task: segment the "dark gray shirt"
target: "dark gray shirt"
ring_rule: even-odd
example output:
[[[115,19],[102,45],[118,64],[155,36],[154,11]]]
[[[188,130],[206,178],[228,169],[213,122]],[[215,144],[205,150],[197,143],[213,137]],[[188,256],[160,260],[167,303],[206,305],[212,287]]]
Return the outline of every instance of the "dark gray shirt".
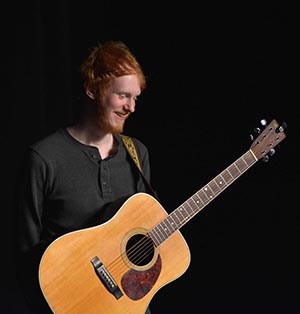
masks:
[[[68,232],[100,224],[106,221],[114,215],[128,196],[138,192],[147,192],[151,194],[140,173],[127,151],[120,136],[116,136],[118,143],[117,152],[107,158],[102,159],[96,147],[85,145],[76,140],[63,128],[30,146],[23,167],[20,189],[18,196],[18,229],[17,236],[20,255],[17,270],[19,278],[24,294],[31,308],[34,313],[52,313],[44,299],[39,286],[38,271],[39,263],[42,255],[47,246],[56,238]],[[132,138],[136,148],[144,176],[150,183],[150,170],[148,150],[139,140]],[[147,313],[151,313],[148,307]]]
[[[111,217],[116,212],[119,204],[114,207],[110,206],[120,199],[138,192],[147,192],[146,187],[138,170],[128,153],[120,137],[116,136],[118,143],[118,149],[115,155],[102,159],[96,147],[85,145],[75,140],[65,129],[61,129],[42,140],[30,146],[24,168],[25,172],[23,179],[19,204],[20,224],[19,235],[21,251],[26,252],[42,242],[48,242],[65,233],[79,229],[102,223]],[[144,174],[149,183],[150,177],[150,171],[148,149],[138,140],[133,138]]]

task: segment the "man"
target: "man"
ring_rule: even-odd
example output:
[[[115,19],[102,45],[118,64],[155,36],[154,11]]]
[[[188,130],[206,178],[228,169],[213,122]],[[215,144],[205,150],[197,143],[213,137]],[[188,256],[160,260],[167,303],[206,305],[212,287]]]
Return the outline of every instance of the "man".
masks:
[[[101,224],[113,216],[118,209],[111,206],[116,201],[138,192],[153,193],[150,184],[150,170],[148,150],[145,145],[135,138],[132,138],[142,170],[142,175],[128,153],[120,135],[123,131],[126,120],[135,110],[137,99],[146,86],[145,76],[139,63],[124,43],[110,41],[93,48],[81,67],[84,90],[84,95],[81,100],[81,111],[73,125],[60,129],[35,143],[29,147],[21,183],[18,201],[19,214],[18,225],[18,238],[21,266],[18,270],[23,290],[34,313],[52,313],[41,292],[38,279],[39,264],[44,251],[54,239],[69,232]],[[149,307],[146,313],[150,313]]]

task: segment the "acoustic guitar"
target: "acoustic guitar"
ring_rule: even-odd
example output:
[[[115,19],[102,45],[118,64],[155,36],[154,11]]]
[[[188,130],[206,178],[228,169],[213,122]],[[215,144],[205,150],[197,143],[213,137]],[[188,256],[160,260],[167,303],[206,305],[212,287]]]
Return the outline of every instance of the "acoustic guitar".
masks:
[[[181,276],[188,269],[190,262],[190,253],[189,248],[179,229],[183,226],[260,159],[265,159],[274,151],[274,147],[285,138],[284,127],[279,125],[275,119],[264,129],[253,142],[250,149],[172,212],[168,214],[157,200],[149,194],[143,193],[137,193],[127,199],[112,218],[104,224],[68,233],[54,240],[45,251],[41,259],[39,267],[39,276],[40,286],[48,304],[55,314],[143,314],[156,292],[164,286]]]

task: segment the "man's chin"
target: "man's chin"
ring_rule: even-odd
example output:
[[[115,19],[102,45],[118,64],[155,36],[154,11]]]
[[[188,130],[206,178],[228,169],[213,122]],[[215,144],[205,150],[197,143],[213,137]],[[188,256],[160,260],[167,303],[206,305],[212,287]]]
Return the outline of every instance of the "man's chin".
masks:
[[[120,126],[115,126],[110,128],[109,132],[115,135],[116,134],[118,134],[123,133],[124,129],[124,125]]]
[[[123,124],[111,125],[113,124],[108,124],[104,122],[104,123],[100,124],[102,123],[99,124],[100,128],[102,128],[102,130],[108,133],[117,134],[119,134],[123,132],[124,128],[124,122]]]

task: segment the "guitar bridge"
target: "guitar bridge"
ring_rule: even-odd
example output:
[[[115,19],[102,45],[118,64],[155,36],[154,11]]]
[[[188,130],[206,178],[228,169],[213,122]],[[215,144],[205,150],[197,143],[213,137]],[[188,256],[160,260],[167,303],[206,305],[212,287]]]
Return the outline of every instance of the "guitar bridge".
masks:
[[[91,262],[98,277],[104,285],[109,292],[114,295],[115,298],[118,299],[123,295],[122,291],[119,288],[115,281],[110,274],[101,261],[96,255],[91,261]]]

